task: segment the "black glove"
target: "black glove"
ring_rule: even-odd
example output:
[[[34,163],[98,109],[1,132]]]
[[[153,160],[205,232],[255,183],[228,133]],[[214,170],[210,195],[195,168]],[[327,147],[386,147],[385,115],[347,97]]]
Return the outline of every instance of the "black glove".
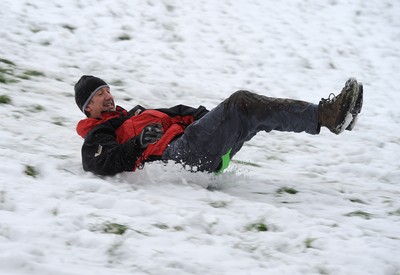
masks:
[[[157,142],[162,136],[163,134],[162,125],[160,124],[150,124],[146,126],[145,126],[139,136],[139,144],[142,148],[146,148],[149,144],[153,144]]]

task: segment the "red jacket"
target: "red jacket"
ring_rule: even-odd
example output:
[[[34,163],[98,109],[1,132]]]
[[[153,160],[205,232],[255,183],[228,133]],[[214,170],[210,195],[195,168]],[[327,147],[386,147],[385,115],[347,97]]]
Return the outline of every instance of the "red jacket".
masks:
[[[87,118],[78,122],[77,129],[77,133],[85,139],[82,149],[83,168],[87,171],[91,171],[98,174],[108,175],[124,171],[133,171],[142,164],[150,159],[159,159],[170,142],[176,137],[184,133],[186,127],[201,117],[208,112],[205,108],[201,106],[196,109],[187,106],[179,105],[168,109],[146,110],[139,105],[129,112],[118,106],[117,111],[103,113],[101,119]],[[152,123],[157,123],[162,124],[164,133],[161,139],[154,144],[150,144],[146,149],[142,149],[135,141],[145,126]],[[125,149],[119,148],[117,146],[124,147]],[[132,154],[126,155],[127,151]]]

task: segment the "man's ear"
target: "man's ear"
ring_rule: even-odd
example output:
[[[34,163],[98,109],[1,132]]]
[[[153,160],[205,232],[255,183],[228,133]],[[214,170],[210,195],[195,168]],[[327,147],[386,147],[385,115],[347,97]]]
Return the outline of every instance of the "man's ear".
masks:
[[[84,113],[85,113],[87,117],[90,117],[90,112],[91,108],[88,106],[84,109]]]

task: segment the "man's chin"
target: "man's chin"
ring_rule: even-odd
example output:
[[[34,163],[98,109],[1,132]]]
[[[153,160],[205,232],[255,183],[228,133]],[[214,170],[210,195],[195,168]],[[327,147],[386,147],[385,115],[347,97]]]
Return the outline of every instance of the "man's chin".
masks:
[[[114,106],[115,107],[104,108],[103,111],[104,112],[116,111],[116,107]]]

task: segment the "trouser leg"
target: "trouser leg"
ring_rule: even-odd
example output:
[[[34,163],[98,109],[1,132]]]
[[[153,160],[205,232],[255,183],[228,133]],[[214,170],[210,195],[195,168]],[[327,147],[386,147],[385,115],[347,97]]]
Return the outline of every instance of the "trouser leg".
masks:
[[[320,130],[318,123],[318,106],[307,102],[297,100],[272,98],[263,96],[246,91],[239,91],[231,95],[231,96],[199,120],[190,125],[182,136],[172,142],[167,148],[163,155],[163,160],[173,160],[188,165],[195,170],[204,171],[216,171],[221,161],[221,157],[231,149],[231,157],[240,150],[244,143],[252,138],[260,131],[264,131],[269,132],[273,130],[293,132],[305,132],[311,134],[318,134]]]

